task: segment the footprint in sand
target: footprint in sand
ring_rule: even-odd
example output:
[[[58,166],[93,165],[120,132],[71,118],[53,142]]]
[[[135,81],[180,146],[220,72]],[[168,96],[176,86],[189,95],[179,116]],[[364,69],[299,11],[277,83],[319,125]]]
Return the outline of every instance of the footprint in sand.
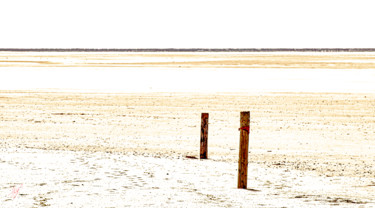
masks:
[[[130,183],[126,183],[125,188],[131,188],[140,187],[144,188],[149,184],[145,181],[145,177],[139,176],[141,175],[129,174],[125,174],[121,176],[124,176],[126,180],[127,181]]]

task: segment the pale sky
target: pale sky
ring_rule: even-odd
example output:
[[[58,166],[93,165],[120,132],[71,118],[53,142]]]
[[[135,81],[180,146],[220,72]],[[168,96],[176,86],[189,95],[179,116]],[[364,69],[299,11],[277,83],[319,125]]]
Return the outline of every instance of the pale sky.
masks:
[[[1,0],[0,5],[0,48],[198,48],[266,48],[285,47],[289,48],[308,47],[375,47],[375,29],[374,25],[375,15],[373,1],[351,0],[272,0],[242,1],[230,0],[226,1],[216,0],[118,0],[99,0]]]

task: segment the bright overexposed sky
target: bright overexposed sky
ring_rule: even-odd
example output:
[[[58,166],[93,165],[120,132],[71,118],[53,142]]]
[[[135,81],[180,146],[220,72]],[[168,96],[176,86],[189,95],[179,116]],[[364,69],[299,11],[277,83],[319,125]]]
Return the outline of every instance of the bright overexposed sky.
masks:
[[[43,0],[1,0],[0,5],[0,48],[160,48],[247,48],[286,47],[290,48],[299,47],[375,47],[375,31],[374,26],[375,14],[373,1],[351,0],[243,0],[148,0]]]

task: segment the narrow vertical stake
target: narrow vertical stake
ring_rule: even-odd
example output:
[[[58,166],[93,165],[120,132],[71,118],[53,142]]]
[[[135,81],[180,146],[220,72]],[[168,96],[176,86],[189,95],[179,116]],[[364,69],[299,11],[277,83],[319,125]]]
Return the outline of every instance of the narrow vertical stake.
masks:
[[[208,143],[208,122],[209,114],[207,113],[202,113],[201,118],[201,126],[200,143],[200,159],[207,159]]]
[[[247,189],[247,180],[248,164],[248,160],[249,140],[249,136],[250,130],[249,126],[250,122],[250,112],[248,111],[244,111],[246,112],[241,112],[240,117],[240,129],[239,127],[240,133],[240,145],[239,149],[238,178],[238,188],[245,189]]]

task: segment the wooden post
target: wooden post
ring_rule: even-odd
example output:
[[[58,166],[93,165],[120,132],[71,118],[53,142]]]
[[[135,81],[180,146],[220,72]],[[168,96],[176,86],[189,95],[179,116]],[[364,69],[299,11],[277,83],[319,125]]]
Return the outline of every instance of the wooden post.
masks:
[[[207,113],[202,113],[201,118],[201,127],[200,144],[200,159],[207,159],[207,154],[208,144],[207,146],[208,140],[208,122],[209,114]]]
[[[238,188],[247,189],[247,180],[248,162],[248,158],[249,140],[249,136],[250,130],[249,126],[250,120],[250,113],[251,112],[247,111],[245,112],[241,112],[240,117],[240,139],[239,156],[238,177]]]

